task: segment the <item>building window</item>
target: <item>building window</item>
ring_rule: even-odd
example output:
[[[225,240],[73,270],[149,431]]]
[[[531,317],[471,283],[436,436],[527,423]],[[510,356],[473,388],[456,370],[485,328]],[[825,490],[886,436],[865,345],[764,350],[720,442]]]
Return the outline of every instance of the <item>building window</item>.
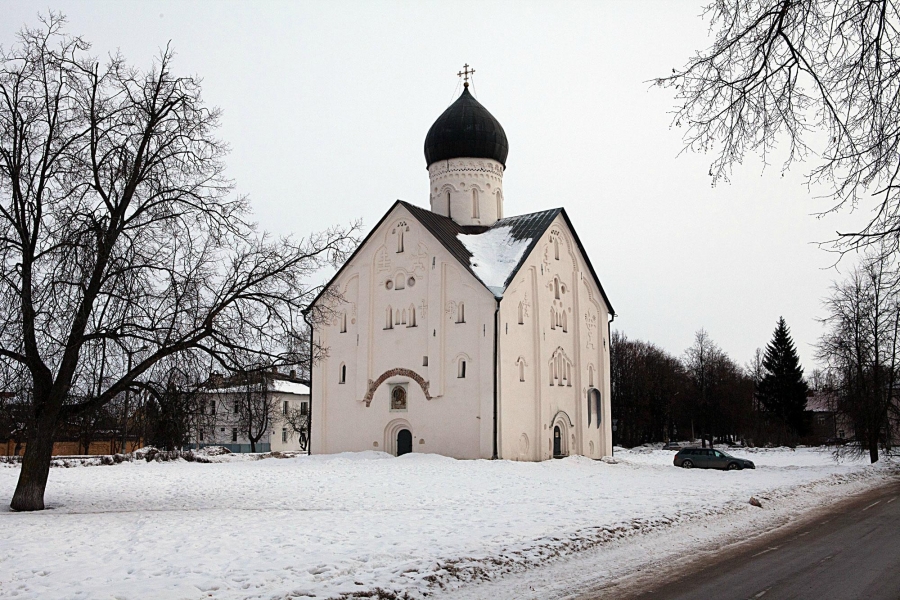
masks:
[[[464,359],[459,359],[458,368],[458,378],[465,378],[466,376],[466,360]]]
[[[555,299],[558,300],[560,299],[560,283],[558,278],[554,278],[553,284],[554,290]]]
[[[340,333],[345,333],[347,330],[347,315],[345,311],[341,316]]]
[[[519,379],[520,382],[525,382],[525,361],[523,357],[519,357],[517,363],[518,367]]]
[[[215,400],[211,400],[210,403],[210,414],[215,416],[216,412],[216,404]]]
[[[518,307],[518,324],[524,324],[524,307],[523,302],[519,302]]]
[[[239,402],[237,401],[235,401],[233,405],[233,413],[237,414],[239,411]]]
[[[451,218],[451,194],[449,190],[447,190],[445,197],[446,198],[447,210],[447,216]]]
[[[308,404],[305,402],[301,402],[300,409],[300,413],[303,417],[304,416],[308,414]]]
[[[409,308],[407,327],[416,327],[416,311],[415,306],[411,304]]]
[[[555,330],[556,328],[557,316],[556,310],[552,307],[551,306],[550,313],[550,324],[551,330]]]
[[[233,442],[237,442],[238,433],[238,429],[236,428],[232,428],[231,441]]]
[[[497,212],[497,218],[500,219],[503,217],[502,212],[502,193],[498,190],[496,194]]]
[[[567,332],[567,314],[565,310],[563,310],[561,315],[562,321],[562,328],[564,333]]]
[[[282,428],[282,442],[285,443],[288,441],[288,433],[287,428]]]
[[[397,253],[401,253],[404,252],[404,233],[410,229],[404,220],[398,223],[394,233],[397,235]]]
[[[401,290],[405,289],[406,281],[406,277],[403,273],[396,275],[394,285],[394,290]]]
[[[283,401],[282,412],[283,415],[288,415],[289,413],[289,401]]]
[[[464,303],[460,302],[457,307],[457,318],[456,323],[465,323],[465,312]]]
[[[346,365],[342,363],[340,366],[339,377],[339,384],[344,384],[346,381]]]
[[[472,190],[472,215],[474,219],[480,218],[479,215],[478,190],[474,188]]]
[[[393,313],[392,309],[389,305],[386,309],[386,323],[384,329],[393,329]]]
[[[423,356],[423,361],[422,366],[428,367],[428,356],[426,355],[427,356]]]

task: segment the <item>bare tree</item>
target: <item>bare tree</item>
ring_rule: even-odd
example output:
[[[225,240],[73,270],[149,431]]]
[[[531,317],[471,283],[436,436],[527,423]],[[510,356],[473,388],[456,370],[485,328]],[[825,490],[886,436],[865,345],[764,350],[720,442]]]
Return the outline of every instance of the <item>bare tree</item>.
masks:
[[[897,239],[900,234],[900,128],[900,21],[898,2],[890,0],[713,0],[704,11],[715,37],[712,46],[694,55],[684,67],[656,80],[657,84],[675,89],[678,104],[674,112],[674,125],[686,128],[685,143],[689,150],[715,153],[710,171],[713,181],[727,180],[733,166],[748,153],[757,153],[766,161],[778,142],[787,142],[788,151],[783,169],[788,169],[796,159],[812,158],[819,162],[808,174],[808,181],[831,190],[831,210],[855,206],[869,193],[879,198],[868,225],[858,231],[840,233],[836,242],[845,249],[886,237]]]
[[[290,408],[287,414],[283,417],[286,424],[290,429],[293,434],[297,435],[300,448],[304,451],[308,449],[310,425],[310,415],[308,407],[306,403],[301,403],[301,405]]]
[[[60,424],[147,383],[158,362],[206,355],[226,368],[238,368],[232,359],[237,350],[271,364],[296,364],[300,312],[318,291],[306,281],[325,264],[339,265],[356,241],[356,227],[331,229],[301,240],[275,240],[257,233],[248,219],[248,200],[233,196],[231,182],[224,177],[225,144],[214,136],[221,113],[204,105],[198,79],[173,75],[171,49],[164,49],[147,72],[130,67],[119,54],[102,61],[89,55],[86,41],[63,33],[64,18],[50,13],[38,29],[22,29],[17,45],[0,51],[0,359],[22,366],[29,379],[33,422],[11,507],[16,510],[42,510],[54,438]]]
[[[872,463],[879,459],[879,446],[890,448],[892,430],[890,426],[890,419],[898,373],[898,346],[900,339],[900,275],[896,260],[878,248],[867,255],[863,263],[852,270],[846,280],[835,284],[825,304],[827,315],[823,322],[827,329],[818,346],[818,355],[828,365],[836,390],[837,411],[848,416],[854,426],[860,450],[868,451]]]
[[[247,438],[251,447],[251,452],[257,452],[256,447],[267,433],[275,420],[277,409],[277,399],[271,389],[270,380],[266,371],[261,368],[236,374],[233,378],[233,382],[229,387],[229,397],[237,408],[236,423],[239,432]]]

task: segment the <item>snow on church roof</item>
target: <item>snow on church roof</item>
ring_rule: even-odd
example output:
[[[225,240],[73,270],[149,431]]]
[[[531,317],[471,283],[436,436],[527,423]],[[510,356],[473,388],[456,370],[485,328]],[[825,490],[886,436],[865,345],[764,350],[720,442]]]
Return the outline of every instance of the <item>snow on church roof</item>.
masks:
[[[458,238],[472,255],[469,260],[469,265],[475,274],[495,296],[500,296],[505,289],[505,285],[511,274],[519,264],[531,242],[531,238],[523,238],[517,239],[513,237],[511,225],[492,228],[480,234],[458,234]]]
[[[462,226],[449,218],[403,201],[397,201],[408,210],[476,277],[498,298],[502,296],[511,279],[531,249],[557,216],[564,211],[558,208],[500,219],[492,227]]]

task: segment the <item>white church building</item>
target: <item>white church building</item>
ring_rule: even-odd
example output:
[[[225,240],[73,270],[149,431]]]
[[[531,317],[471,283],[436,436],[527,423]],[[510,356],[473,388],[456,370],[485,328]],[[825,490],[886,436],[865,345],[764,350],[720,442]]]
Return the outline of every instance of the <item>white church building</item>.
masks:
[[[328,352],[312,369],[310,445],[313,454],[374,450],[400,455],[410,452],[434,453],[462,459],[491,458],[534,461],[569,455],[598,458],[611,454],[609,321],[615,314],[564,208],[508,217],[502,185],[509,145],[501,124],[470,94],[467,82],[460,97],[436,120],[425,138],[425,156],[430,178],[430,210],[397,200],[331,281],[307,311],[315,311],[318,303],[327,303],[328,320],[314,321],[313,336]]]

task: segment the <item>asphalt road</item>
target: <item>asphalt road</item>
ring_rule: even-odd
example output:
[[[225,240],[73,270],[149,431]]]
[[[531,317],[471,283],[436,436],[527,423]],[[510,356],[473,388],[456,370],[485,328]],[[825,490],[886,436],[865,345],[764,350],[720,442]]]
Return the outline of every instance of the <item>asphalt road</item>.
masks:
[[[814,519],[739,547],[711,560],[707,557],[702,564],[692,564],[674,579],[656,582],[642,593],[630,597],[639,599],[692,600],[806,599],[815,600],[900,600],[900,482],[894,482],[827,511],[818,513]]]

